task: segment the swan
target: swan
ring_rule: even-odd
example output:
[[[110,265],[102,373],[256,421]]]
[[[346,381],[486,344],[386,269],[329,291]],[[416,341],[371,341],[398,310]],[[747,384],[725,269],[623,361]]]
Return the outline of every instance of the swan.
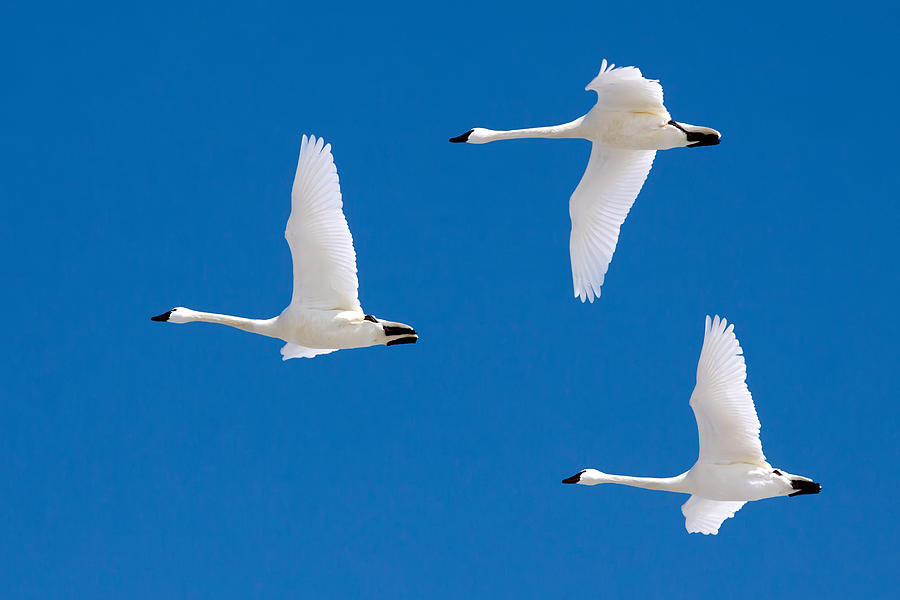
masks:
[[[698,425],[700,450],[698,459],[690,470],[674,477],[660,478],[611,475],[594,469],[585,469],[561,482],[568,484],[595,485],[605,483],[613,483],[648,489],[690,494],[690,499],[681,507],[688,533],[716,534],[723,521],[731,517],[748,501],[783,496],[793,496],[819,493],[822,486],[810,479],[771,467],[763,453],[759,435],[760,425],[751,395],[746,384],[746,367],[741,348],[733,332],[733,326],[717,316],[712,320],[707,315],[695,386],[690,401]]]
[[[373,346],[415,343],[418,339],[416,331],[408,325],[382,320],[364,313],[359,302],[356,257],[351,234],[342,209],[342,198],[339,181],[330,146],[320,138],[303,135],[297,169],[291,192],[292,206],[285,233],[293,260],[293,293],[291,302],[278,317],[267,319],[252,319],[197,311],[182,307],[177,307],[150,319],[154,321],[175,323],[202,322],[218,323],[287,342],[281,351],[284,360],[295,358],[309,358],[343,349]]]
[[[603,59],[599,74],[585,87],[598,93],[597,104],[585,115],[568,123],[553,126],[503,131],[475,128],[449,140],[454,143],[482,144],[498,140],[525,138],[582,138],[592,142],[592,150],[585,173],[570,199],[569,209],[572,226],[570,238],[570,253],[575,297],[592,302],[598,297],[616,246],[620,229],[650,170],[657,150],[717,145],[721,137],[717,130],[673,121],[663,104],[663,90],[658,81],[645,79],[637,67],[615,67]]]

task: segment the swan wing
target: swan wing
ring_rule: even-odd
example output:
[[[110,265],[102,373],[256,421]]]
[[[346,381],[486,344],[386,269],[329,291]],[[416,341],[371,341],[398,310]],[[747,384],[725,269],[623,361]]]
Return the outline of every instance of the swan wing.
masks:
[[[668,121],[669,115],[663,104],[663,90],[658,81],[644,78],[638,68],[632,66],[615,68],[604,59],[599,73],[588,85],[585,89],[596,91],[598,95],[597,105],[606,110],[633,112],[647,112],[664,116]]]
[[[656,152],[652,150],[628,150],[609,148],[595,142],[585,173],[571,197],[569,206],[572,225],[570,240],[570,250],[574,289],[574,295],[583,302],[600,296],[600,291],[617,243],[620,228],[640,191],[652,165]]]
[[[342,209],[342,198],[338,176],[331,152],[331,146],[319,138],[303,135],[297,169],[292,189],[292,207],[285,234],[293,259],[293,288],[292,305],[324,310],[348,310],[361,311],[359,300],[356,258],[352,237]]]
[[[292,343],[288,343],[280,350],[284,360],[288,360],[294,358],[312,358],[316,356],[334,352],[338,349],[321,349],[309,348]]]
[[[742,501],[717,501],[697,496],[693,494],[681,508],[682,512],[685,517],[685,529],[690,533],[698,532],[706,535],[710,534],[716,535],[721,525],[727,518],[731,518],[746,503]]]
[[[697,422],[699,434],[699,460],[714,463],[732,463],[741,462],[766,466],[766,460],[762,450],[759,434],[760,424],[751,395],[746,383],[746,367],[741,347],[733,331],[733,326],[717,316],[712,320],[706,316],[705,334],[698,365],[696,383],[690,401]]]

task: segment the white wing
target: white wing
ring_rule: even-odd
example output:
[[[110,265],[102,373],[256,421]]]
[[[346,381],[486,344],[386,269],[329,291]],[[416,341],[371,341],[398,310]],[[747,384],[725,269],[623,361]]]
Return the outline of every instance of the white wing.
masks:
[[[639,69],[635,67],[626,67],[614,68],[603,59],[600,72],[588,85],[585,89],[597,91],[598,97],[597,104],[606,110],[613,110],[633,112],[647,112],[663,116],[669,121],[669,115],[663,104],[663,89],[657,80],[649,80],[643,77]]]
[[[710,534],[716,535],[721,525],[727,518],[731,518],[746,503],[742,501],[717,501],[697,496],[693,494],[681,508],[682,512],[685,517],[685,529],[690,533],[698,532],[706,535]]]
[[[282,348],[281,353],[284,361],[294,358],[311,358],[320,355],[334,352],[338,349],[317,349],[309,348],[291,343],[288,343]]]
[[[342,199],[337,172],[334,164],[330,145],[320,139],[303,135],[298,165],[292,189],[292,209],[284,235],[290,247],[293,261],[293,296],[290,304],[325,310],[361,310],[358,298],[358,286],[356,260],[351,234],[342,210]]]
[[[598,297],[617,243],[620,228],[632,206],[651,168],[656,152],[652,150],[633,150],[611,149],[594,142],[590,159],[583,177],[570,199],[570,214],[572,225],[570,240],[570,250],[574,289],[574,295],[584,302],[586,298],[592,302]]]
[[[723,464],[740,462],[767,466],[759,437],[760,425],[750,392],[746,384],[746,368],[742,350],[733,331],[733,326],[717,316],[711,320],[706,316],[705,334],[697,370],[697,380],[690,401],[697,422],[699,434],[699,460]]]

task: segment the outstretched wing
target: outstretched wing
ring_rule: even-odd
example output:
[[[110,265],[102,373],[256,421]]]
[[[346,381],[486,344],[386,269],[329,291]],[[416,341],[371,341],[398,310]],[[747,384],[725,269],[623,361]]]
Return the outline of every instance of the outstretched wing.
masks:
[[[685,528],[690,533],[698,532],[706,535],[710,534],[716,535],[721,525],[727,518],[731,518],[746,503],[742,501],[717,501],[697,496],[693,494],[681,508],[682,512],[685,517]]]
[[[293,290],[292,305],[325,310],[361,310],[358,298],[358,286],[356,260],[351,233],[342,210],[342,199],[337,172],[331,152],[331,146],[319,138],[303,135],[297,169],[292,189],[292,209],[284,235],[290,247],[293,261]]]
[[[660,115],[669,120],[669,115],[663,104],[663,89],[657,80],[650,80],[643,77],[639,69],[631,66],[615,68],[604,59],[599,73],[588,85],[585,89],[597,91],[598,97],[597,104],[606,110],[634,112],[647,112]]]
[[[310,348],[291,343],[287,343],[282,349],[281,352],[284,361],[294,358],[311,358],[320,355],[334,352],[338,349],[322,349]]]
[[[584,302],[586,298],[592,302],[598,297],[616,246],[620,228],[631,208],[651,168],[655,155],[655,150],[627,150],[608,148],[594,142],[590,159],[584,175],[570,199],[570,214],[572,225],[570,240],[570,250],[574,289],[574,295]]]
[[[733,331],[733,326],[717,316],[712,320],[707,316],[703,343],[697,370],[697,380],[690,401],[697,422],[699,434],[699,460],[723,464],[743,462],[763,466],[767,465],[759,437],[760,425],[751,395],[746,383],[746,368],[742,350]]]

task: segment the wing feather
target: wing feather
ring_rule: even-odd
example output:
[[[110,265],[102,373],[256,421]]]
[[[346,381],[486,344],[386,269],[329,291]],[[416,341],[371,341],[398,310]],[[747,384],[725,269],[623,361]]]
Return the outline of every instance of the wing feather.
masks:
[[[291,249],[294,275],[292,305],[325,310],[361,310],[358,298],[358,286],[356,258],[352,237],[342,209],[342,198],[338,176],[331,152],[331,146],[319,138],[303,135],[297,169],[292,189],[292,208],[285,232],[285,237]]]
[[[570,240],[570,251],[574,290],[574,295],[584,302],[586,298],[592,302],[598,297],[616,246],[620,229],[644,183],[653,163],[656,151],[612,149],[594,142],[590,159],[584,175],[570,199],[570,214],[572,225]]]
[[[316,356],[334,352],[338,349],[322,349],[310,348],[291,343],[288,343],[280,350],[284,361],[295,358],[312,358]]]
[[[647,112],[664,116],[668,121],[669,115],[663,104],[663,90],[658,81],[644,78],[638,68],[632,66],[615,68],[604,59],[599,73],[588,85],[585,89],[596,91],[598,95],[597,105],[606,110],[637,112]]]
[[[761,427],[750,392],[746,383],[746,367],[741,347],[733,331],[733,326],[717,316],[712,320],[706,316],[705,334],[697,370],[697,380],[690,401],[698,426],[700,451],[698,460],[722,464],[741,462],[766,466],[766,459],[763,453],[759,435]]]
[[[685,528],[690,533],[698,532],[707,535],[716,535],[721,525],[727,518],[731,518],[746,503],[742,501],[717,501],[697,496],[693,494],[681,508],[682,512],[685,517]]]

